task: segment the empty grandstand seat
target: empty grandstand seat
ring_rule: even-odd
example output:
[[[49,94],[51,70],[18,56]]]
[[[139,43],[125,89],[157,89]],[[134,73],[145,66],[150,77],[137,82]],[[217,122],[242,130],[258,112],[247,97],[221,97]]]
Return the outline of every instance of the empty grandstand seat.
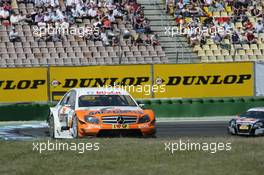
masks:
[[[157,55],[161,57],[166,57],[166,55],[164,51],[159,51],[158,50]]]
[[[137,57],[136,59],[136,63],[140,64],[144,64],[145,63],[144,58],[145,57]]]
[[[161,62],[166,63],[168,63],[169,60],[168,57],[164,56],[159,57],[161,58]]]
[[[217,63],[218,62],[225,62],[225,57],[222,55],[218,56],[216,58]]]
[[[226,55],[225,57],[225,61],[228,62],[233,62],[234,60],[233,59],[233,55]]]
[[[161,61],[160,57],[154,57],[153,59],[153,63],[161,63]]]
[[[153,57],[145,57],[144,60],[145,63],[152,64],[153,63],[152,58]]]
[[[252,61],[257,61],[257,56],[255,55],[251,55],[250,57],[249,55],[249,60]]]
[[[217,61],[216,56],[212,56],[214,55],[210,56],[209,55],[208,60],[210,62],[216,62]]]
[[[208,62],[209,61],[207,56],[202,56],[201,58],[201,62]]]
[[[249,61],[249,56],[247,55],[242,55],[241,57],[241,61]]]
[[[198,54],[199,57],[206,56],[205,51],[204,50],[200,50],[199,49]]]
[[[134,64],[138,63],[138,61],[137,58],[133,57],[128,58],[128,61],[129,63]],[[144,58],[141,58],[142,60],[144,60]],[[139,57],[140,58],[140,57]]]

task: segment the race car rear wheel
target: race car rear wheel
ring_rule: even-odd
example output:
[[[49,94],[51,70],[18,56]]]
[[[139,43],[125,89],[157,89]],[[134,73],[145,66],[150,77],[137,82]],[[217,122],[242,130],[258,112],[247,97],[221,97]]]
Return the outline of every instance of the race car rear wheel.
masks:
[[[74,138],[78,138],[79,137],[78,128],[78,120],[76,116],[74,116],[72,126],[72,135]]]
[[[51,138],[55,138],[54,129],[54,119],[53,115],[50,115],[48,122],[49,126],[49,135]]]

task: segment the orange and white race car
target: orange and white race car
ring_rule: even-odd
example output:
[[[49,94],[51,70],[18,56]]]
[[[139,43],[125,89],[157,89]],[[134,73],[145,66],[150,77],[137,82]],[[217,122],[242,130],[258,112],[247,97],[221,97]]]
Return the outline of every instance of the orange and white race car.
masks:
[[[74,88],[65,94],[56,106],[50,109],[50,115],[48,120],[50,136],[54,138],[75,138],[87,136],[155,136],[156,129],[155,124],[155,117],[153,111],[148,109],[142,109],[142,105],[138,105],[136,101],[131,97],[129,93],[121,89],[113,88]]]

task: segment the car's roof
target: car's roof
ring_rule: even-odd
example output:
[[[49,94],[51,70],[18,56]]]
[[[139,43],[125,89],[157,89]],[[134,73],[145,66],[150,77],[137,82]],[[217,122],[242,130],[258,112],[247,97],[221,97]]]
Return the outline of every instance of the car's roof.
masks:
[[[251,108],[247,111],[263,111],[264,113],[264,107],[254,107],[256,108]]]
[[[85,95],[129,95],[129,93],[123,89],[119,88],[115,88],[113,87],[109,88],[105,88],[99,87],[101,88],[76,88],[72,89],[77,91],[76,92],[78,93],[78,96]]]

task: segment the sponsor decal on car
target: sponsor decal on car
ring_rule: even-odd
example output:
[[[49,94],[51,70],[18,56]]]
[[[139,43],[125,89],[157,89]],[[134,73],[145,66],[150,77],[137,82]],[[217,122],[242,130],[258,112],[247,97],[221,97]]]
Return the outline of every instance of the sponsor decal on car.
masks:
[[[89,124],[87,128],[88,129],[101,129],[101,126],[99,125]]]
[[[248,130],[250,128],[246,125],[242,125],[238,128],[241,130]]]
[[[147,124],[141,124],[137,126],[139,127],[137,128],[141,128],[139,129],[144,128],[148,128],[150,126]]]
[[[121,92],[119,91],[108,91],[110,92],[106,91],[96,91],[96,94],[99,95],[121,95]]]
[[[89,115],[104,114],[124,114],[131,113],[139,115],[142,114],[140,115],[144,114],[144,112],[140,110],[125,110],[115,109],[113,110],[101,110],[91,111],[87,114]]]
[[[112,129],[129,129],[129,125],[127,124],[113,124],[112,127]]]

